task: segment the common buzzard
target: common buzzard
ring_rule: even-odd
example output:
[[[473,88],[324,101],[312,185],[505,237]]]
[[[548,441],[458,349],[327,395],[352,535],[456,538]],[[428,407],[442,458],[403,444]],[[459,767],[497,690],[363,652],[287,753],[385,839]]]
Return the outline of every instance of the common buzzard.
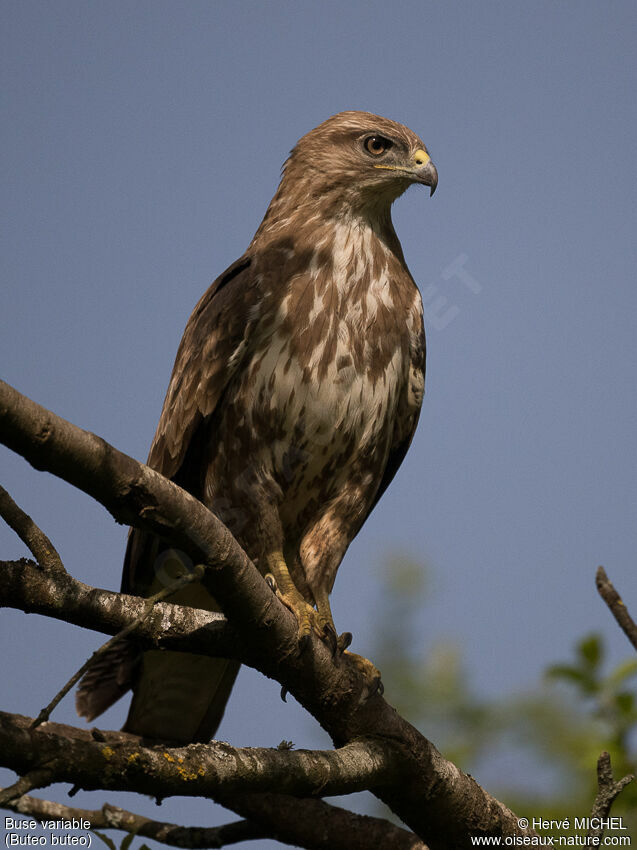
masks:
[[[401,465],[416,427],[424,392],[425,342],[421,296],[408,270],[390,216],[391,203],[415,182],[436,188],[438,174],[421,139],[405,126],[367,112],[347,111],[331,117],[302,138],[290,154],[277,191],[247,251],[214,282],[195,307],[181,341],[148,464],[195,495],[221,518],[297,617],[300,640],[315,629],[338,653],[345,647],[337,640],[329,600],[338,567],[349,545]],[[217,727],[239,667],[235,661],[157,650],[139,653],[132,642],[115,648],[88,672],[78,691],[77,711],[91,721],[131,686],[134,694],[125,730],[144,736],[183,742],[210,740]],[[121,583],[124,592],[150,596],[187,565],[185,558],[148,532],[131,530]],[[200,608],[218,608],[205,587],[191,584],[173,600]]]

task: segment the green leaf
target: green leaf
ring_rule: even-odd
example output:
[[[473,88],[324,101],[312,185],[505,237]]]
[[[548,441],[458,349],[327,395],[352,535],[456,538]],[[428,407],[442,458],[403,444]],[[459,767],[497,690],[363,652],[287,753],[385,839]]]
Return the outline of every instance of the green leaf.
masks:
[[[623,692],[617,694],[615,697],[615,702],[621,713],[629,717],[632,715],[635,705],[635,695],[629,692]]]
[[[619,664],[608,676],[604,681],[604,686],[613,690],[626,680],[636,675],[637,673],[637,660],[629,659],[624,662]]]
[[[577,653],[580,659],[584,662],[584,666],[594,670],[600,666],[603,656],[603,647],[601,638],[597,633],[592,633],[581,640],[577,646]]]
[[[122,841],[120,846],[120,850],[128,850],[132,842],[136,835],[136,831],[133,831],[124,837]]]
[[[99,838],[112,850],[116,850],[116,846],[113,840],[109,837],[98,831],[94,829],[91,831]]]
[[[560,678],[582,684],[590,678],[580,669],[571,665],[561,664],[556,664],[547,668],[546,672],[546,676],[550,678]]]

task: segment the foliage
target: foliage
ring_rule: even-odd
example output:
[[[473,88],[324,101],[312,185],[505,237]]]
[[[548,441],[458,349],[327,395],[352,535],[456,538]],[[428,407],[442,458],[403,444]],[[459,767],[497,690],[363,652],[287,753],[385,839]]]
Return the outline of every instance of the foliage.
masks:
[[[117,846],[114,840],[110,837],[97,830],[93,829],[93,834],[100,838],[103,843],[112,850],[117,850]],[[119,846],[119,850],[130,850],[131,844],[136,835],[136,831],[133,831],[124,836]],[[136,850],[150,850],[147,844],[143,843]]]
[[[426,569],[406,558],[392,559],[384,571],[383,618],[377,630],[378,642],[371,655],[382,671],[388,697],[397,710],[425,733],[451,761],[481,781],[481,773],[497,770],[499,765],[506,766],[495,795],[521,815],[557,820],[570,819],[571,830],[561,829],[556,835],[577,834],[572,828],[573,819],[589,816],[596,791],[596,762],[603,749],[610,752],[615,778],[637,771],[637,705],[635,697],[636,659],[629,659],[608,672],[602,635],[588,634],[576,643],[573,660],[549,666],[543,680],[523,694],[493,699],[477,696],[457,646],[439,644],[422,651],[416,639],[418,623],[426,603]],[[627,835],[637,835],[637,781],[626,788],[613,805],[612,815],[622,816]]]

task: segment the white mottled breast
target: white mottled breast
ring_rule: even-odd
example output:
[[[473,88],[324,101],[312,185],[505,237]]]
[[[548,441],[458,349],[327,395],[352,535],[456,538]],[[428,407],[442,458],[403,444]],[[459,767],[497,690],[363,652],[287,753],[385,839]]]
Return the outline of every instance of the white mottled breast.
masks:
[[[320,280],[322,271],[314,260],[311,264],[309,276],[292,282],[290,286],[317,284],[305,332],[311,339],[309,365],[291,351],[290,339],[284,328],[284,320],[292,300],[292,292],[283,300],[264,355],[247,368],[252,377],[248,391],[253,405],[264,407],[273,432],[285,435],[273,442],[261,443],[269,456],[261,458],[265,466],[271,465],[275,475],[288,475],[286,491],[293,499],[311,498],[313,481],[334,457],[351,447],[354,455],[372,447],[384,453],[388,450],[401,394],[417,408],[421,401],[414,376],[410,382],[411,361],[408,346],[397,345],[386,365],[382,379],[373,379],[368,365],[376,353],[372,349],[374,334],[369,332],[380,304],[395,311],[388,261],[368,284],[364,293],[365,307],[363,312],[360,298],[351,295],[366,270],[362,259],[370,254],[369,242],[374,236],[370,229],[341,225],[334,234],[333,272],[330,281]],[[418,330],[413,327],[413,309],[395,318],[403,325],[401,334],[414,335]],[[354,366],[354,346],[363,342],[363,369]],[[290,465],[289,455],[292,442],[303,462]],[[323,246],[320,242],[316,246],[315,259]],[[339,477],[337,473],[333,478],[337,488]]]

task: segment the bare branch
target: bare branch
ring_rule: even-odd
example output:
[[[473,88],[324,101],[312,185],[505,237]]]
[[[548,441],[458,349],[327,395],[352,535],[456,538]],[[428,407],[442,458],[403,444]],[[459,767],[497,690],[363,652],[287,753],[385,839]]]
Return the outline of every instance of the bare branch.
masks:
[[[266,791],[275,786],[281,793],[304,795],[332,795],[352,793],[392,781],[398,773],[394,754],[378,741],[361,739],[334,751],[281,750],[262,748],[235,748],[223,742],[214,742],[183,747],[142,746],[137,736],[106,731],[98,742],[88,731],[50,722],[34,729],[30,718],[0,712],[0,749],[2,764],[19,773],[27,773],[45,764],[52,781],[67,781],[87,790],[107,788],[120,791],[134,791],[155,796],[203,796],[217,799],[220,795]]]
[[[71,577],[68,573],[61,577],[43,573],[34,562],[24,559],[17,561],[0,561],[0,607],[9,607],[50,617],[106,634],[116,635],[136,619],[139,623],[134,637],[142,648],[157,647],[227,657],[237,657],[242,643],[240,636],[228,626],[226,618],[221,614],[169,603],[157,603],[145,619],[141,619],[148,599],[91,587]]]
[[[618,781],[614,780],[609,752],[603,751],[600,756],[597,764],[598,790],[591,814],[591,820],[598,819],[603,823],[608,818],[613,802],[625,787],[635,779],[634,775],[627,775]],[[604,833],[604,827],[600,824],[595,827],[591,827],[587,834],[588,839],[596,838],[601,839]]]
[[[75,426],[25,397],[4,382],[0,381],[0,441],[27,459],[35,468],[48,471],[84,491],[105,506],[118,522],[145,528],[165,538],[188,553],[194,562],[214,566],[214,577],[207,574],[205,579],[215,590],[229,620],[239,629],[244,627],[254,633],[255,629],[284,645],[290,654],[297,647],[295,618],[278,600],[227,528],[197,499],[158,473],[117,450],[99,437]]]
[[[415,835],[382,819],[353,813],[320,800],[295,798],[280,794],[267,793],[235,796],[222,801],[225,806],[257,823],[267,825],[269,833],[279,841],[314,850],[367,850],[371,847],[391,848],[395,850],[428,850],[427,846]]]
[[[178,577],[157,593],[146,599],[142,612],[117,634],[95,651],[57,693],[47,706],[40,711],[30,728],[34,729],[49,718],[52,712],[62,699],[81,678],[90,666],[100,657],[106,654],[113,646],[133,633],[150,614],[157,603],[165,599],[186,585],[196,581],[200,581],[204,573],[205,568],[201,565],[196,565],[191,572]]]
[[[0,807],[10,807],[10,803],[25,794],[31,790],[47,786],[52,783],[53,772],[51,768],[47,767],[35,768],[19,778],[14,784],[6,788],[0,790]]]
[[[71,807],[55,802],[24,795],[5,805],[8,810],[42,821],[62,819],[70,820],[74,819],[88,821],[92,829],[116,829],[142,837],[151,839],[171,846],[193,850],[209,848],[219,848],[244,841],[270,837],[265,828],[244,820],[217,827],[184,827],[143,817],[120,808],[107,804],[96,810],[88,810]]]
[[[11,810],[40,820],[69,819],[88,820],[93,829],[117,829],[179,848],[217,848],[244,841],[269,837],[315,850],[366,850],[371,846],[390,847],[394,850],[427,850],[426,846],[414,835],[382,819],[358,815],[319,800],[293,798],[282,794],[240,795],[225,802],[228,807],[251,811],[262,823],[247,819],[217,827],[185,827],[150,819],[108,804],[97,810],[84,810],[24,795],[5,807]]]
[[[335,660],[326,645],[313,635],[302,653],[298,643],[296,622],[292,614],[281,604],[226,527],[198,501],[159,474],[113,448],[103,440],[64,421],[0,381],[0,440],[38,467],[58,475],[96,498],[120,521],[153,531],[188,553],[194,562],[209,565],[204,578],[231,624],[244,641],[249,664],[280,682],[325,727],[338,748],[361,739],[376,739],[385,757],[400,768],[401,782],[376,785],[374,793],[435,850],[469,847],[469,837],[486,835],[506,837],[534,835],[529,829],[521,829],[514,814],[448,761],[377,693],[370,695],[367,681],[345,656]],[[28,763],[29,742],[18,736],[19,742],[12,751],[18,763]],[[232,780],[238,782],[239,772],[235,771]],[[34,735],[45,734],[41,727]],[[197,782],[187,784],[195,789]]]
[[[56,574],[64,574],[65,570],[60,557],[57,551],[49,539],[35,523],[15,502],[4,488],[0,486],[0,515],[26,545],[40,566],[42,570]]]
[[[601,565],[596,572],[596,583],[597,589],[600,595],[606,603],[617,622],[635,649],[637,650],[637,625],[630,615],[624,603],[608,577],[603,567]]]

